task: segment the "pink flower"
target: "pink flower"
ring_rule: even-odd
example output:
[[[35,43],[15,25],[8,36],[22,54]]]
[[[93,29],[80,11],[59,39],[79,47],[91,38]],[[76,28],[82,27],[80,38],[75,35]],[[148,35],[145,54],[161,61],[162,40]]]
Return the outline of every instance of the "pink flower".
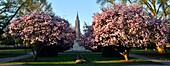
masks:
[[[49,13],[41,12],[32,12],[31,14],[23,16],[22,17],[11,20],[11,23],[9,25],[8,30],[9,28],[9,33],[14,36],[18,37],[22,37],[20,38],[27,41],[32,41],[29,43],[33,44],[37,44],[35,42],[39,41],[43,42],[45,41],[48,43],[44,43],[48,45],[51,44],[59,44],[61,43],[57,40],[62,40],[60,39],[67,40],[64,42],[68,43],[68,41],[70,41],[70,45],[68,44],[70,47],[73,42],[75,37],[73,37],[74,35],[73,31],[74,33],[74,31],[70,26],[67,20],[57,17],[58,16],[53,17],[48,14]],[[69,31],[64,30],[66,29],[69,29]],[[57,29],[59,28],[65,28],[63,29]],[[73,35],[66,35],[68,34],[73,34]],[[65,45],[65,43],[64,43],[60,45]],[[61,21],[63,22],[58,22]],[[54,19],[56,20],[53,20]],[[67,38],[64,38],[65,37]]]
[[[113,5],[113,7],[103,8],[102,9],[102,13],[95,13],[93,17],[93,21],[92,26],[94,31],[93,31],[95,42],[104,46],[106,46],[109,44],[117,45],[118,40],[122,42],[122,44],[129,45],[127,46],[131,46],[134,44],[140,45],[141,46],[146,44],[149,40],[156,43],[156,44],[160,43],[159,44],[166,41],[160,41],[163,39],[167,39],[167,31],[166,26],[167,28],[166,22],[163,21],[165,20],[158,19],[152,18],[154,17],[149,17],[149,15],[144,12],[142,6],[141,6],[138,4],[133,4],[129,6],[128,6],[121,4],[119,5]]]

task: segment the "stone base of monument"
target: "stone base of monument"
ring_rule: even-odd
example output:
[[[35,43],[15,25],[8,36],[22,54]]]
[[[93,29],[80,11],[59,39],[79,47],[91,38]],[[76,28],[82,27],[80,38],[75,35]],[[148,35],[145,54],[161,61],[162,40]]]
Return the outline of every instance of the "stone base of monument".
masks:
[[[76,39],[74,42],[73,48],[70,49],[63,52],[93,52],[91,51],[86,49],[82,46],[79,46],[79,43]]]
[[[70,49],[63,52],[93,52],[89,50],[88,50],[81,46],[78,46],[74,44],[73,46],[74,47]]]
[[[81,52],[79,53],[84,52],[93,52],[89,50],[75,50],[69,49],[71,50],[67,50],[63,52],[79,52],[77,53]]]

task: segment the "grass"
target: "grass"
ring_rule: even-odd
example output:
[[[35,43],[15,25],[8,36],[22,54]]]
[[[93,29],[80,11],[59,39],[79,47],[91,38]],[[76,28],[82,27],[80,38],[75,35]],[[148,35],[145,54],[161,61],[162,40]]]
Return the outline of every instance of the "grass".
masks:
[[[169,60],[170,62],[170,49],[168,49],[166,54],[161,54],[163,55],[158,54],[156,50],[150,50],[152,49],[145,51],[147,50],[141,49],[134,49],[136,50],[132,49],[130,52],[130,53],[140,55],[146,56],[146,57],[159,59],[164,60]]]
[[[37,62],[35,62],[33,61],[33,57],[28,58],[24,59],[22,59],[11,62],[1,63],[4,64],[17,64],[32,65],[65,65],[63,66],[68,65],[75,65],[88,66],[86,65],[91,66],[97,65],[102,66],[107,66],[111,65],[109,66],[116,65],[132,65],[147,64],[159,64],[154,62],[142,60],[140,59],[130,58],[130,60],[128,61],[121,60],[124,58],[112,57],[114,58],[107,58],[101,57],[101,54],[81,54],[86,60],[87,62],[83,64],[75,64],[74,62],[78,54],[59,54],[59,56],[57,57],[39,57]]]
[[[26,54],[26,53],[32,51],[29,49],[1,49],[0,52],[0,58],[12,57]]]

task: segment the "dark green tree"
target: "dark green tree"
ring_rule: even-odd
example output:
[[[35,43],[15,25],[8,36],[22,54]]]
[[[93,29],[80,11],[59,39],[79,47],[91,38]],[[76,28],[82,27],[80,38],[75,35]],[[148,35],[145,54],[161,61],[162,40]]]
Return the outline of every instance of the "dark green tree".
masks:
[[[103,6],[104,5],[107,3],[115,4],[116,3],[121,3],[125,4],[129,2],[129,3],[136,2],[138,1],[134,0],[135,1],[128,0],[97,0],[96,2],[101,5]]]
[[[20,16],[28,14],[33,11],[41,11],[50,13],[54,13],[52,11],[51,3],[49,3],[45,0],[28,0],[23,6],[23,8],[22,6],[17,15],[18,16]],[[22,4],[23,2],[23,0],[17,0],[18,2],[18,4]]]
[[[138,3],[142,5],[145,9],[145,11],[146,11],[152,14],[152,16],[154,16],[156,18],[168,18],[168,14],[170,13],[170,1],[168,0],[97,0],[97,3],[103,5],[107,3],[115,4],[117,2],[125,4],[130,3]]]
[[[26,1],[19,5],[17,3],[15,0],[0,0],[0,35],[1,35],[5,32],[3,30],[10,22],[15,16],[15,14],[16,16],[18,12],[21,8],[27,1]]]

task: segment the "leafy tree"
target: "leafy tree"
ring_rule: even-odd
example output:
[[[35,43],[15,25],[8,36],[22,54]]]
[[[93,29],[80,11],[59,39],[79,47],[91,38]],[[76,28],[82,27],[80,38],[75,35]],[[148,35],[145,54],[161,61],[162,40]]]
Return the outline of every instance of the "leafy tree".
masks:
[[[12,20],[21,8],[26,2],[27,1],[24,2],[20,5],[16,5],[16,1],[14,0],[1,0],[0,3],[0,9],[1,7],[0,12],[0,34],[1,36],[4,32],[3,29],[9,24],[10,20]]]
[[[139,46],[146,45],[148,41],[149,42],[154,42],[157,46],[161,46],[164,45],[167,40],[167,35],[168,33],[167,28],[167,24],[166,20],[157,19],[153,17],[149,17],[149,15],[143,11],[143,7],[137,4],[131,4],[130,6],[122,5],[124,4],[120,4],[118,5],[113,5],[113,7],[103,8],[102,9],[102,13],[95,13],[95,15],[93,17],[93,22],[92,26],[94,30],[94,34],[95,40],[98,44],[99,45],[106,46],[115,45],[113,46],[118,46],[123,49],[120,49],[122,50],[114,48],[123,56],[124,56],[125,60],[128,60],[128,52],[129,52],[126,48],[130,47],[133,45]]]
[[[97,0],[95,1],[101,5],[105,5],[107,3],[111,3],[112,4],[114,0]]]
[[[37,57],[37,56],[40,51],[42,47],[49,45],[61,45],[65,47],[71,46],[72,45],[75,38],[74,30],[71,29],[69,24],[68,21],[57,16],[52,15],[54,14],[49,14],[45,12],[37,11],[39,12],[33,12],[28,15],[23,16],[18,18],[13,19],[9,25],[8,28],[9,28],[9,32],[12,36],[19,37],[25,41],[30,42],[31,46],[32,44],[36,50],[35,59],[36,61]]]
[[[117,2],[121,2],[122,4],[126,4],[127,2],[132,3],[132,1],[130,0],[96,0],[97,3],[103,6],[104,5],[107,3],[115,4]],[[137,0],[133,1],[133,2],[137,2],[135,1]]]
[[[168,11],[170,8],[170,3],[168,3],[168,0],[141,0],[141,3],[145,5],[151,14],[156,18],[160,17],[167,18],[167,15],[169,11]]]
[[[23,45],[23,40],[19,37],[14,37],[9,35],[11,34],[5,33],[2,34],[0,40],[1,38],[0,44],[9,45],[15,45],[13,46],[18,47],[19,43],[20,44],[23,46],[27,46],[28,48],[28,45]]]
[[[130,3],[139,3],[145,7],[145,10],[152,14],[155,18],[162,17],[160,18],[164,17],[162,18],[167,18],[167,17],[170,12],[169,9],[170,11],[170,2],[167,1],[169,0],[121,0],[121,3],[125,3],[123,4]],[[120,2],[120,0],[97,0],[97,4],[98,3],[102,5],[108,2],[108,3],[112,3],[113,5],[116,1]]]
[[[41,11],[51,13],[53,13],[51,5],[51,3],[49,3],[45,0],[28,0],[19,11],[17,15],[18,16],[20,16],[28,14],[31,12],[36,11]],[[19,4],[22,4],[23,2],[23,0],[17,0],[18,5]]]

